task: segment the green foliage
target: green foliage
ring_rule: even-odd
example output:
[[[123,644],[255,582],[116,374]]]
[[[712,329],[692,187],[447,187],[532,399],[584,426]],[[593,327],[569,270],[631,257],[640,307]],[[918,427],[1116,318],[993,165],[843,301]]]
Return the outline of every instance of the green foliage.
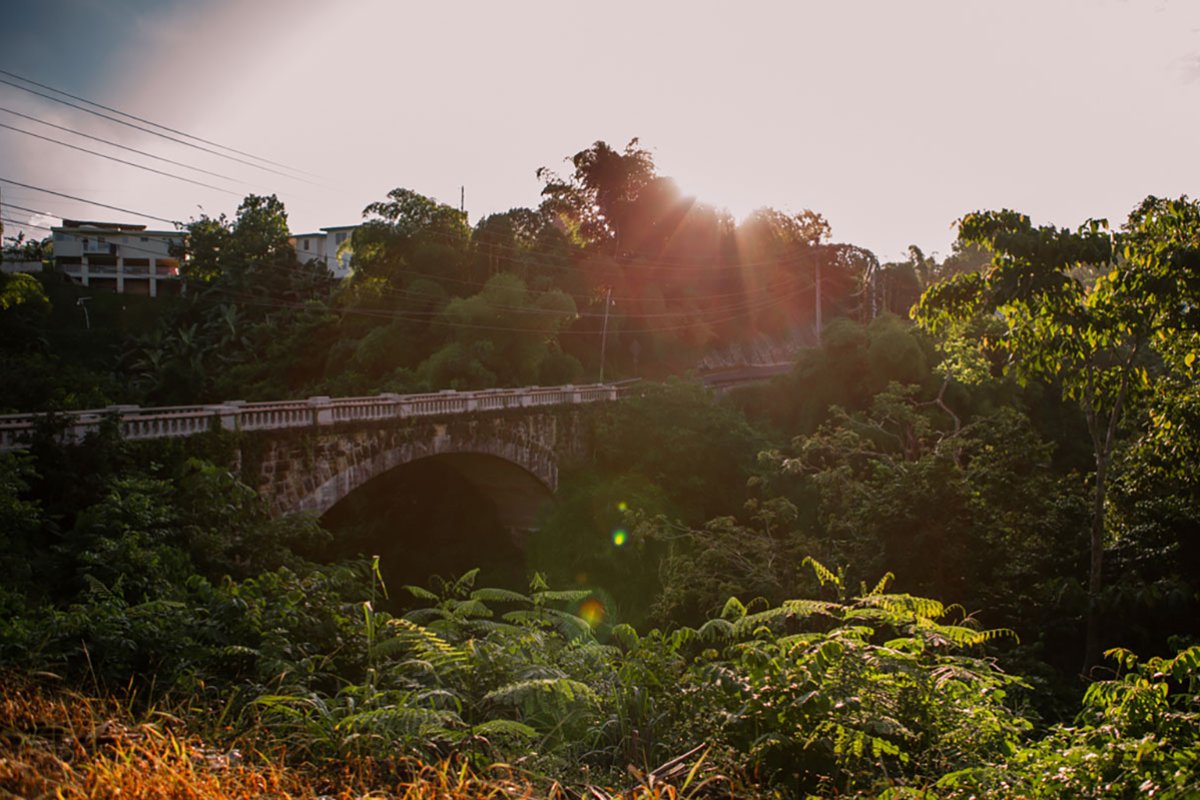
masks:
[[[1045,737],[1021,749],[998,764],[955,771],[938,780],[937,787],[940,797],[1010,798],[1013,794],[1041,798],[1193,797],[1200,791],[1200,693],[1200,649],[1190,646],[1169,657],[1153,657],[1143,662],[1127,650],[1115,649],[1105,654],[1116,665],[1113,678],[1092,683],[1085,692],[1082,709],[1073,725],[1055,726]]]
[[[49,303],[35,276],[17,271],[16,273],[0,273],[0,312],[6,312],[22,306],[44,306]]]
[[[699,521],[739,508],[744,495],[741,488],[765,440],[736,411],[714,403],[702,387],[674,380],[666,383],[640,386],[626,400],[607,409],[597,426],[594,451],[599,468],[610,473],[639,476],[660,489],[689,521]]]
[[[1049,226],[1035,227],[1026,216],[1009,211],[969,213],[959,223],[961,241],[987,248],[993,255],[992,267],[984,274],[961,275],[925,292],[915,316],[924,327],[946,338],[951,353],[962,354],[965,342],[973,341],[983,359],[991,352],[1005,355],[1005,368],[1023,381],[1051,381],[1079,405],[1085,419],[1094,459],[1085,669],[1099,658],[1103,560],[1109,526],[1106,517],[1115,454],[1123,437],[1128,409],[1144,404],[1156,379],[1155,352],[1158,342],[1193,337],[1197,328],[1189,308],[1195,298],[1191,280],[1179,280],[1180,270],[1195,265],[1200,216],[1196,203],[1187,200],[1163,201],[1151,197],[1131,214],[1123,232],[1113,236],[1104,221],[1090,220],[1074,232]],[[994,338],[980,319],[994,314],[1003,322],[1002,335]],[[1181,366],[1190,369],[1189,355],[1184,354]],[[1166,396],[1174,382],[1162,380]]]
[[[849,411],[859,411],[868,408],[872,397],[893,382],[917,385],[930,390],[935,384],[928,345],[919,334],[894,315],[881,315],[868,326],[845,319],[836,319],[825,328],[820,347],[801,353],[791,373],[777,378],[763,388],[738,390],[732,399],[751,419],[764,421],[786,435],[811,434],[829,418],[830,409],[836,406]]]

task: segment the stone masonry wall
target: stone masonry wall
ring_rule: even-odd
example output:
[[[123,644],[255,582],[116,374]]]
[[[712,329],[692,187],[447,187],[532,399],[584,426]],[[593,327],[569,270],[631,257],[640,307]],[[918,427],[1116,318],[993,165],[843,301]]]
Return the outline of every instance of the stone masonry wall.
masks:
[[[557,488],[559,462],[581,459],[589,451],[588,427],[579,410],[532,412],[503,411],[469,417],[424,418],[367,425],[359,424],[249,435],[239,454],[244,481],[258,489],[274,516],[303,510],[320,514],[367,481],[401,464],[441,453],[472,453],[496,456],[520,465],[553,491]]]

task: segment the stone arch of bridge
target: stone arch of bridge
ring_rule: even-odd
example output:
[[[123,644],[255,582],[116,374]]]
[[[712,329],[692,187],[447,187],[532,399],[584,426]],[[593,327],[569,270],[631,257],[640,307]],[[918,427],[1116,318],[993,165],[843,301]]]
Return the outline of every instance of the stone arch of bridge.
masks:
[[[522,441],[473,442],[469,447],[456,447],[451,440],[437,439],[428,447],[399,447],[383,451],[346,466],[302,498],[293,510],[323,515],[343,499],[373,479],[401,466],[434,463],[452,468],[493,503],[498,520],[511,530],[531,530],[535,525],[538,511],[552,496],[557,487],[557,460],[553,451],[531,440]]]

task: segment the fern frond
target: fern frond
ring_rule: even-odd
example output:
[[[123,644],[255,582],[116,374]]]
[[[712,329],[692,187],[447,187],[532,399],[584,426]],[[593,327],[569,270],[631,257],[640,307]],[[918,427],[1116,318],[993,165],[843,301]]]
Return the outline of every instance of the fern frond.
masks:
[[[895,575],[891,572],[886,572],[881,578],[870,592],[865,596],[873,596],[882,595],[888,584],[895,580]]]
[[[453,590],[455,594],[462,594],[474,586],[474,583],[481,569],[477,567],[466,572],[455,581],[453,585]]]
[[[522,603],[527,604],[531,602],[531,598],[518,592],[500,588],[485,587],[473,591],[469,596],[471,600],[487,602],[497,602]]]
[[[857,604],[867,606],[871,606],[884,609],[892,613],[906,613],[919,617],[930,619],[938,619],[944,615],[945,607],[941,602],[932,599],[919,597],[907,594],[874,594],[858,599]]]
[[[474,735],[489,736],[504,736],[529,740],[537,738],[538,734],[536,730],[525,724],[514,720],[502,719],[492,719],[471,728]]]
[[[684,626],[672,631],[667,640],[668,644],[673,651],[677,651],[695,640],[699,637],[697,630],[689,627]]]
[[[432,707],[436,707],[438,703],[430,701],[440,701],[446,704],[447,707],[453,707],[456,713],[461,712],[462,704],[462,699],[455,693],[445,689],[436,688],[422,691],[416,694],[415,699],[422,704],[427,704]]]
[[[402,588],[410,593],[414,598],[428,601],[437,602],[440,598],[433,592],[425,588],[413,585],[404,585]]]
[[[504,622],[486,619],[471,619],[466,624],[467,628],[473,633],[484,635],[495,633],[506,634],[516,634],[520,630],[517,626]]]
[[[591,590],[582,589],[580,590],[545,590],[536,592],[531,596],[534,602],[540,604],[546,602],[579,602],[588,598],[592,594]]]
[[[421,734],[434,733],[438,730],[462,725],[457,713],[404,706],[389,706],[383,708],[366,710],[343,718],[336,725],[337,729],[358,732],[389,734],[401,733],[408,734]]]
[[[835,611],[844,610],[839,603],[806,599],[785,600],[781,606],[787,613],[794,616],[807,617],[816,614],[824,614],[828,615]]]
[[[419,658],[430,662],[438,670],[448,670],[460,667],[468,661],[469,655],[465,650],[452,645],[432,630],[404,618],[389,620],[388,624],[395,630],[395,638],[411,648]]]
[[[1006,637],[1010,637],[1019,642],[1016,632],[1008,628],[1001,628],[985,630],[979,630],[960,625],[942,625],[926,620],[920,628],[934,644],[943,645],[948,644],[957,647],[967,647],[985,643],[991,640]]]
[[[626,623],[620,623],[612,628],[611,633],[611,638],[622,647],[626,649],[631,649],[637,646],[640,641],[640,637],[635,628]]]
[[[729,597],[720,613],[720,619],[732,622],[737,622],[746,616],[747,610],[745,606],[736,596]]]
[[[761,627],[770,626],[788,616],[788,612],[784,607],[780,606],[743,617],[734,626],[736,635],[741,636],[754,631]]]
[[[457,616],[471,618],[488,618],[493,616],[493,612],[484,602],[474,599],[469,599],[465,600],[452,600],[447,603],[448,610],[453,614]]]
[[[842,588],[842,583],[841,578],[818,561],[810,556],[806,556],[801,562],[801,566],[808,566],[812,568],[818,580],[821,585],[831,584],[837,587]]]
[[[435,620],[447,618],[449,615],[447,611],[443,609],[434,607],[423,608],[415,609],[406,613],[403,618],[419,625],[424,625]]]
[[[555,628],[562,635],[569,640],[580,639],[588,639],[592,637],[592,629],[590,624],[580,617],[557,609],[542,608],[508,612],[502,617],[505,621],[520,625],[549,625]]]
[[[504,686],[487,693],[483,698],[494,703],[519,705],[529,700],[550,700],[568,704],[580,702],[599,702],[595,692],[584,683],[567,678],[560,677],[526,680]]]
[[[713,618],[705,622],[698,630],[699,637],[707,641],[733,638],[736,627],[735,623],[725,618]]]

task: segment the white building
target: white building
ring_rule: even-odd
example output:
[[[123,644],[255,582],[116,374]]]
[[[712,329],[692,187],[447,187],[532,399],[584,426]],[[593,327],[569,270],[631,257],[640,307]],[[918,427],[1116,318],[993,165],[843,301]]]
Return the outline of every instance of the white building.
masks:
[[[303,264],[313,260],[321,261],[337,278],[346,277],[350,272],[352,253],[350,245],[352,233],[358,225],[323,227],[319,232],[293,235],[290,240],[295,250],[298,261]]]
[[[147,230],[144,225],[118,223],[64,220],[62,226],[52,228],[54,261],[58,269],[83,285],[122,293],[155,296],[166,294],[175,295],[181,293],[178,252],[183,243],[184,232]]]

